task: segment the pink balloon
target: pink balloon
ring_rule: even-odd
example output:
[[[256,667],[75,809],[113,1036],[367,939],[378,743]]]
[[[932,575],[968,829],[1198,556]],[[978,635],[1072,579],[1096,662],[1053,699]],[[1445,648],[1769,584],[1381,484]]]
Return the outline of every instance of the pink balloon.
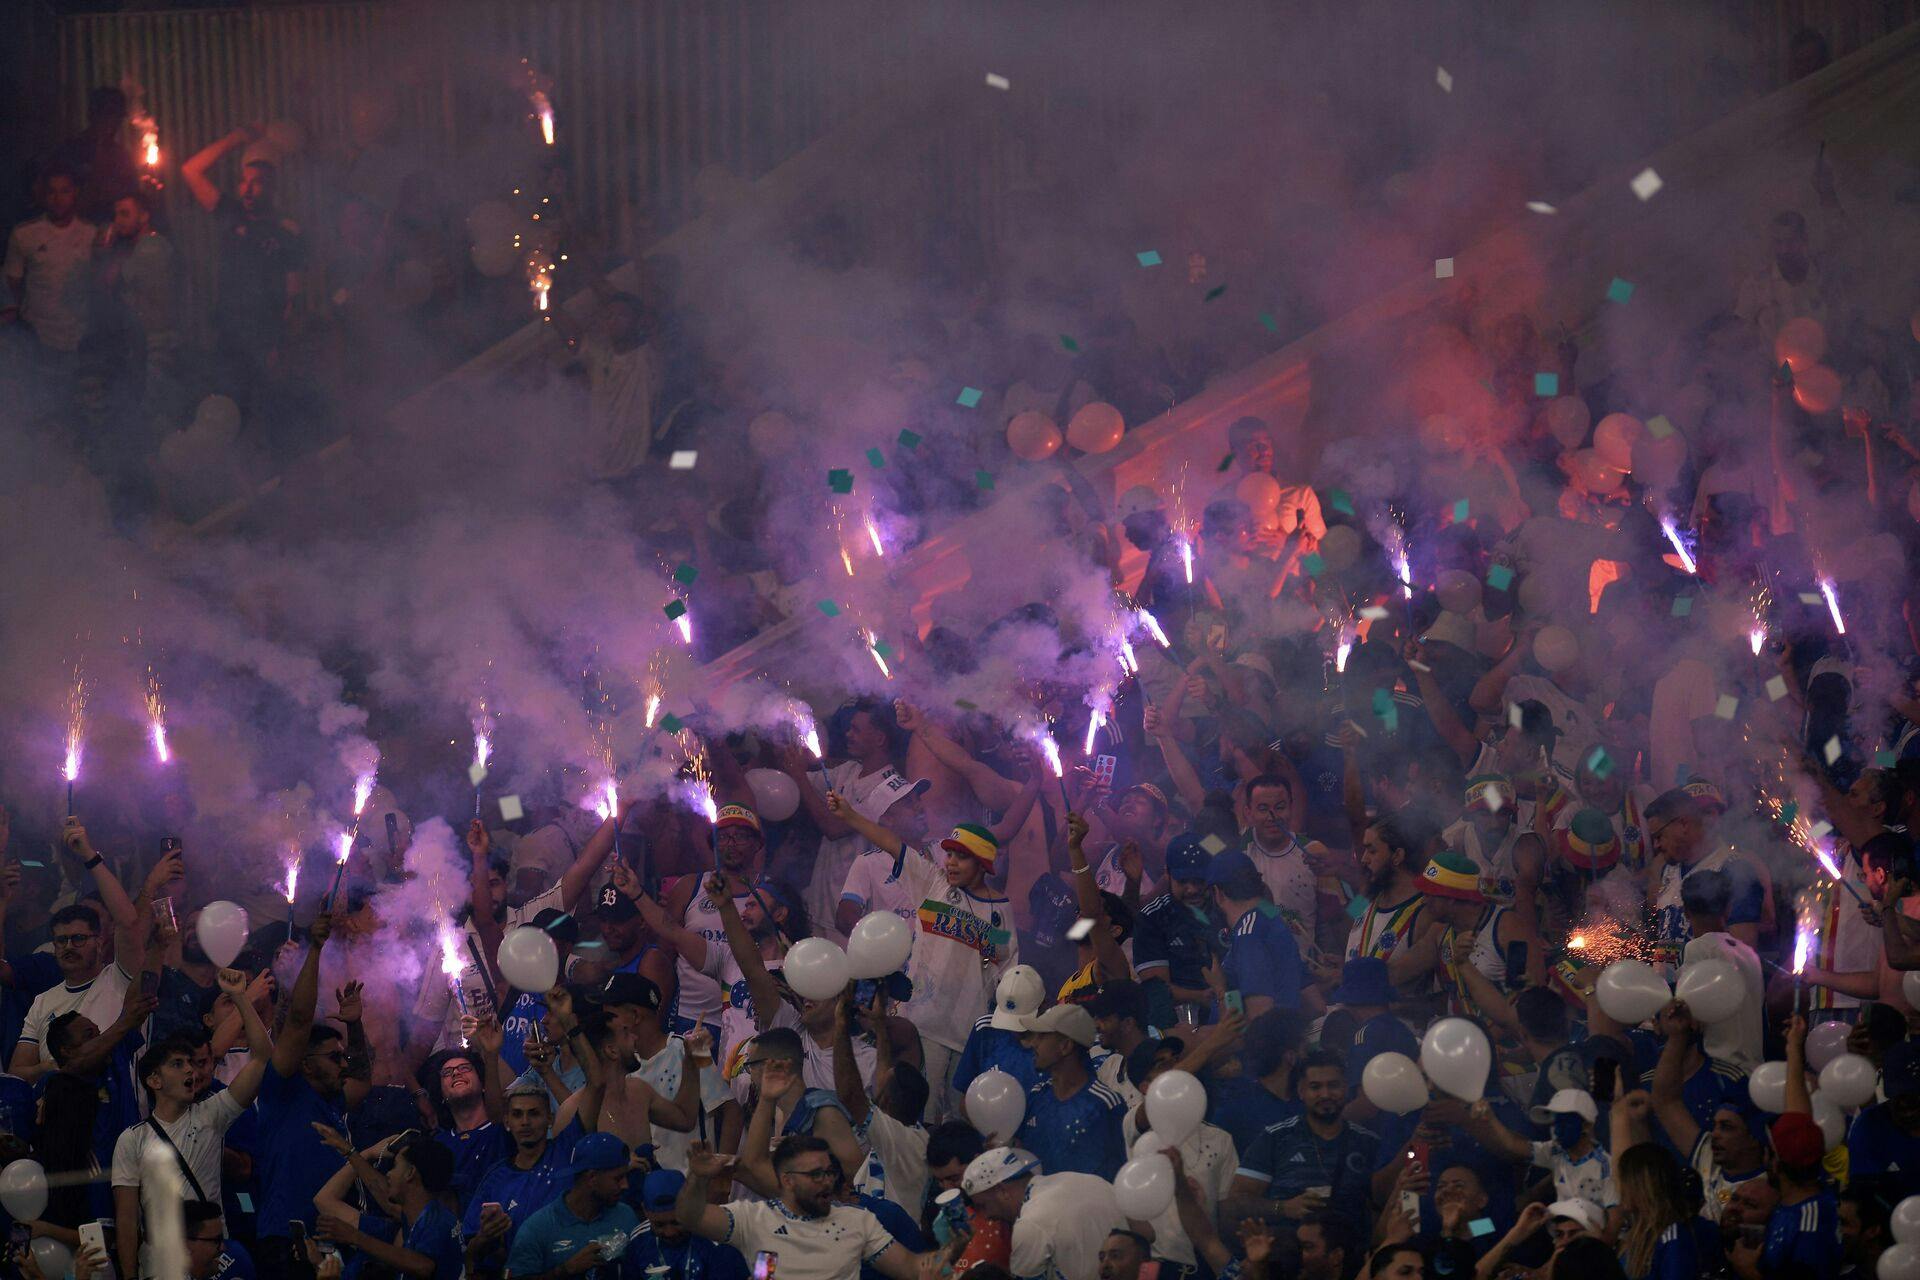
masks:
[[[1109,404],[1095,401],[1084,406],[1070,418],[1066,433],[1068,442],[1078,449],[1090,454],[1106,453],[1118,445],[1125,431],[1124,421],[1118,410]]]
[[[1063,438],[1059,428],[1044,414],[1035,410],[1028,410],[1015,416],[1007,426],[1007,438],[1009,447],[1016,456],[1026,461],[1037,461],[1052,456],[1061,446]]]
[[[1797,317],[1786,322],[1775,337],[1775,362],[1784,361],[1791,366],[1796,375],[1817,365],[1827,351],[1827,339],[1820,324],[1810,317]]]
[[[1644,425],[1636,418],[1626,413],[1612,413],[1601,420],[1594,432],[1594,451],[1610,466],[1621,471],[1631,470],[1633,445],[1645,434]]]

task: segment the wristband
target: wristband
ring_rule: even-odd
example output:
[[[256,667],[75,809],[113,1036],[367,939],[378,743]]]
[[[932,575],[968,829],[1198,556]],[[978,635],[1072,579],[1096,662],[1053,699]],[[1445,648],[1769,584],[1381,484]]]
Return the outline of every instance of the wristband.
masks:
[[[104,857],[97,853],[92,857],[82,862],[83,869],[91,870],[101,865],[104,861]]]

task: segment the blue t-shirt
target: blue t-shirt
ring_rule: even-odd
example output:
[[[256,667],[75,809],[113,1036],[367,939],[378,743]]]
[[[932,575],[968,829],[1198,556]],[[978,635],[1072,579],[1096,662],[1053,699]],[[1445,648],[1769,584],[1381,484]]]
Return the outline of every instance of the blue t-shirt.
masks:
[[[203,1017],[212,1007],[219,993],[216,987],[202,987],[183,972],[169,967],[161,971],[156,995],[158,1003],[151,1020],[151,1039],[154,1044],[179,1031],[187,1031],[204,1034],[207,1028]]]
[[[534,1212],[553,1202],[571,1186],[570,1162],[575,1144],[586,1133],[577,1116],[560,1133],[549,1140],[545,1151],[532,1168],[523,1170],[515,1165],[512,1156],[495,1164],[481,1176],[469,1199],[461,1201],[466,1205],[462,1224],[465,1237],[472,1240],[480,1230],[482,1205],[498,1202],[513,1224],[504,1242],[510,1247],[514,1234]]]
[[[1305,979],[1297,944],[1277,907],[1264,903],[1243,915],[1233,928],[1225,964],[1225,976],[1228,988],[1239,990],[1245,998],[1265,996],[1279,1009],[1298,1010]]]
[[[1724,1105],[1731,1104],[1744,1108],[1749,1104],[1747,1072],[1733,1063],[1708,1057],[1683,1083],[1682,1101],[1697,1125],[1703,1130],[1711,1130],[1713,1114]],[[1682,1152],[1674,1145],[1662,1126],[1655,1125],[1655,1131],[1662,1145],[1683,1158],[1689,1153]],[[1643,1087],[1652,1088],[1653,1071],[1646,1071],[1641,1078]]]
[[[464,1266],[464,1257],[459,1225],[451,1212],[436,1201],[428,1204],[414,1221],[408,1225],[398,1243],[404,1248],[431,1258],[434,1264],[433,1280],[460,1280]],[[361,1232],[387,1242],[394,1242],[398,1224],[388,1219],[362,1213],[359,1225]],[[373,1260],[361,1254],[359,1260],[370,1266]]]
[[[1632,1280],[1693,1280],[1702,1273],[1695,1233],[1690,1223],[1675,1223],[1667,1228],[1656,1242],[1645,1277],[1632,1277]]]
[[[443,1129],[434,1131],[434,1139],[454,1155],[455,1161],[452,1189],[456,1202],[465,1206],[485,1173],[514,1153],[514,1144],[502,1125],[490,1121],[473,1129],[455,1133]]]
[[[1012,1076],[1025,1089],[1030,1090],[1041,1078],[1035,1066],[1032,1052],[1020,1043],[1021,1033],[990,1026],[990,1015],[977,1020],[955,1063],[952,1082],[954,1092],[962,1096],[973,1080],[988,1070],[997,1068]]]
[[[1064,1100],[1057,1098],[1050,1083],[1040,1083],[1028,1092],[1026,1112],[1017,1144],[1033,1152],[1040,1160],[1043,1173],[1080,1172],[1111,1180],[1127,1158],[1122,1125],[1126,1104],[1117,1092],[1091,1077],[1083,1088]]]
[[[299,1219],[311,1231],[315,1218],[313,1196],[342,1165],[343,1158],[323,1144],[311,1126],[317,1122],[344,1133],[346,1125],[340,1099],[324,1099],[296,1068],[294,1075],[285,1077],[269,1062],[258,1095],[259,1137],[254,1172],[259,1191],[257,1206],[258,1233],[261,1238],[286,1237],[290,1220]]]
[[[1317,1137],[1302,1114],[1271,1125],[1241,1154],[1237,1173],[1262,1183],[1270,1200],[1290,1200],[1314,1188],[1330,1188],[1329,1204],[1346,1207],[1356,1216],[1371,1194],[1371,1178],[1378,1161],[1379,1138],[1372,1130],[1353,1123],[1344,1124],[1340,1133],[1329,1141]]]
[[[646,1271],[649,1266],[666,1266],[674,1280],[748,1280],[749,1272],[745,1257],[736,1249],[689,1233],[673,1243],[662,1241],[648,1224],[642,1224],[637,1234],[632,1237],[620,1265],[620,1280],[647,1280]]]
[[[1857,1115],[1849,1129],[1846,1139],[1849,1176],[1854,1177],[1899,1172],[1913,1174],[1920,1171],[1920,1138],[1909,1134],[1895,1122],[1888,1104],[1881,1103],[1866,1108]]]
[[[1219,1077],[1209,1076],[1203,1081],[1209,1105],[1205,1121],[1224,1130],[1233,1138],[1236,1152],[1245,1152],[1267,1127],[1303,1113],[1303,1106],[1299,1101],[1277,1098],[1256,1080],[1243,1076]]]
[[[1386,1052],[1400,1053],[1417,1062],[1420,1056],[1420,1042],[1402,1020],[1389,1013],[1383,1013],[1368,1020],[1356,1029],[1352,1049],[1346,1056],[1346,1082],[1351,1089],[1360,1089],[1365,1066],[1375,1057]]]
[[[229,1238],[223,1244],[222,1252],[207,1280],[255,1280],[256,1273],[255,1266],[250,1254],[239,1241]]]
[[[503,1038],[500,1057],[516,1078],[529,1068],[524,1042],[534,1023],[544,1018],[546,1007],[544,994],[517,992],[515,1001],[501,1024]]]
[[[611,1245],[617,1236],[619,1249],[624,1250],[629,1236],[639,1229],[639,1217],[626,1203],[617,1203],[589,1222],[575,1217],[562,1197],[532,1214],[518,1231],[506,1267],[516,1277],[530,1277],[561,1266],[587,1245],[599,1240]],[[617,1256],[613,1261],[599,1263],[585,1274],[591,1280],[611,1280],[620,1273],[620,1264]]]
[[[1769,1216],[1766,1236],[1760,1259],[1762,1274],[1772,1275],[1789,1266],[1805,1267],[1811,1275],[1826,1276],[1837,1274],[1841,1261],[1841,1245],[1837,1198],[1831,1190],[1823,1190],[1816,1195],[1797,1204],[1777,1206]]]

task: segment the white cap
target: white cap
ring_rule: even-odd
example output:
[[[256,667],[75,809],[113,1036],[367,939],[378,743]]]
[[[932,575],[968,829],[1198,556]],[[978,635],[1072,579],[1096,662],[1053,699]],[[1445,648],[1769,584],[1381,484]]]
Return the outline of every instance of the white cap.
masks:
[[[1577,1114],[1590,1123],[1597,1122],[1597,1106],[1591,1095],[1582,1089],[1558,1089],[1544,1107],[1536,1106],[1531,1109],[1530,1116],[1535,1124],[1549,1124],[1555,1114]]]
[[[1039,1171],[1039,1160],[1031,1152],[1016,1147],[1001,1146],[988,1149],[971,1161],[964,1172],[960,1189],[969,1196],[975,1196],[1012,1178]]]
[[[1040,1007],[1045,995],[1045,984],[1038,971],[1031,966],[1020,964],[1012,967],[1003,974],[996,987],[994,1006],[989,1025],[996,1029],[1017,1032],[1025,1031],[1027,1021]]]
[[[1597,1204],[1583,1197],[1554,1201],[1548,1208],[1550,1218],[1563,1217],[1577,1222],[1588,1233],[1598,1235],[1604,1229],[1605,1214]]]
[[[1081,1004],[1057,1004],[1038,1015],[1025,1020],[1024,1030],[1034,1033],[1055,1033],[1065,1036],[1083,1048],[1092,1048],[1097,1038],[1097,1025],[1091,1013]]]

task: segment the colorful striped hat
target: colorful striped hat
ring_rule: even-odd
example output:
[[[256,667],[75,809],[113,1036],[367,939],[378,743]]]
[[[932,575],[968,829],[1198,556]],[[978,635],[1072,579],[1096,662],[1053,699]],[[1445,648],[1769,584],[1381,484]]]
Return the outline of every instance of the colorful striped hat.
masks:
[[[1422,876],[1421,889],[1428,895],[1473,902],[1485,902],[1485,896],[1480,887],[1480,872],[1476,864],[1460,852],[1445,850],[1429,861]]]
[[[1680,788],[1694,799],[1696,803],[1711,814],[1724,814],[1728,807],[1722,792],[1712,781],[1695,774],[1681,784]]]
[[[1563,829],[1563,854],[1571,864],[1582,870],[1601,871],[1609,869],[1618,862],[1621,851],[1620,841],[1608,816],[1601,810],[1589,807],[1576,812],[1567,828]]]
[[[999,843],[989,830],[976,824],[964,823],[955,827],[951,835],[941,842],[942,850],[973,857],[990,865],[995,862],[999,848]]]
[[[746,826],[758,833],[762,830],[761,823],[754,811],[744,806],[733,804],[718,807],[714,823],[716,829],[732,826]]]
[[[1491,812],[1499,812],[1504,809],[1510,810],[1515,802],[1516,793],[1513,782],[1505,774],[1489,773],[1470,777],[1466,782],[1465,799],[1466,807],[1482,807]]]

